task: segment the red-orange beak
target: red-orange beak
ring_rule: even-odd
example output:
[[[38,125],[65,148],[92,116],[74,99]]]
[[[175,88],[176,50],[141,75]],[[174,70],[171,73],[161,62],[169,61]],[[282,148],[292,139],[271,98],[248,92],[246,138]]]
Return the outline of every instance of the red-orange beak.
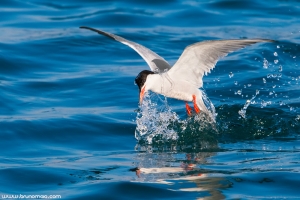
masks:
[[[141,106],[144,96],[145,90],[145,86],[144,86],[141,91],[140,94],[140,99],[139,102]]]

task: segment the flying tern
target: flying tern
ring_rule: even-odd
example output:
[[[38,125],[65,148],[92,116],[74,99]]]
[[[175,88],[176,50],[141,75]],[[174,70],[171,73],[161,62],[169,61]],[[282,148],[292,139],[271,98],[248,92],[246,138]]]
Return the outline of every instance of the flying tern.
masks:
[[[188,102],[193,102],[194,111],[197,115],[202,111],[206,113],[211,114],[203,100],[203,93],[199,90],[203,85],[202,78],[214,68],[218,60],[230,53],[250,45],[261,42],[274,42],[273,40],[267,39],[240,39],[216,40],[197,42],[186,47],[181,55],[173,67],[163,58],[149,49],[139,44],[116,35],[89,27],[83,26],[79,28],[87,29],[108,37],[124,44],[130,47],[138,53],[147,63],[151,70],[144,70],[139,73],[135,79],[135,81],[139,88],[139,102],[142,103],[144,95],[149,90],[156,93],[161,94],[167,97],[173,98],[185,101],[187,113],[190,117],[192,114],[192,109],[188,104]]]

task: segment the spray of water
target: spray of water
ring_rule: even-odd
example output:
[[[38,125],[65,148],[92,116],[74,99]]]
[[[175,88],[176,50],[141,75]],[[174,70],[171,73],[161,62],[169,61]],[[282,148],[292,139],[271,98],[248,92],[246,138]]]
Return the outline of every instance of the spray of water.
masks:
[[[185,143],[189,140],[194,139],[198,137],[203,137],[203,135],[208,134],[212,130],[216,131],[215,124],[215,109],[213,105],[207,97],[203,91],[203,99],[205,104],[212,114],[201,113],[197,115],[183,119],[180,119],[179,115],[173,111],[168,104],[167,99],[161,97],[161,96],[151,92],[147,92],[144,97],[142,104],[141,104],[137,113],[136,122],[137,126],[135,132],[135,136],[138,141],[142,141],[148,144],[157,143],[164,143],[174,141],[178,143]]]
[[[153,138],[157,136],[161,136],[161,139],[166,140],[174,140],[178,139],[178,135],[174,129],[175,123],[180,122],[179,117],[176,113],[171,110],[167,103],[167,99],[163,99],[158,95],[154,93],[147,92],[144,97],[143,101],[139,108],[136,119],[137,127],[135,132],[135,136],[137,140],[143,140],[150,144],[152,143]]]
[[[243,117],[245,120],[246,116],[246,111],[248,107],[251,103],[255,103],[253,101],[259,93],[259,90],[256,90],[256,93],[250,100],[248,99],[241,110],[238,111],[239,115]]]

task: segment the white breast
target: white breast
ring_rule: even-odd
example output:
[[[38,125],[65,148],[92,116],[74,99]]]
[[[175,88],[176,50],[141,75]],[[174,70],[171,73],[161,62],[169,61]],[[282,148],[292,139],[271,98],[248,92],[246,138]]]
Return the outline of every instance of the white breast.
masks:
[[[198,96],[199,91],[198,88],[188,82],[184,80],[172,80],[172,78],[166,73],[162,73],[164,74],[157,74],[149,75],[147,78],[145,85],[146,85],[146,89],[163,95],[167,97],[173,98],[185,101],[192,101],[192,95],[194,95]]]

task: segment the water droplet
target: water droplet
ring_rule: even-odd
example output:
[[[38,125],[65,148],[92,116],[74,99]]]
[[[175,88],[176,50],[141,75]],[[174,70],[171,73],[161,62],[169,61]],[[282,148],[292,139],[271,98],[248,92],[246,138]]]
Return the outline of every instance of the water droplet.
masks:
[[[274,60],[274,64],[277,64],[279,62],[276,58],[276,60]]]
[[[269,65],[268,61],[264,58],[263,63],[263,68],[267,69]]]
[[[239,95],[243,94],[242,93],[242,90],[238,90],[237,93]]]
[[[249,87],[251,87],[251,84],[246,85]]]
[[[268,106],[266,105],[271,105],[272,102],[270,101],[265,102],[263,99],[261,102],[261,108]]]
[[[232,78],[234,75],[231,71],[229,74],[229,78]]]
[[[282,72],[282,66],[280,65],[278,69],[279,72]]]
[[[266,79],[264,77],[263,79],[263,83],[266,83]]]
[[[233,82],[235,83],[233,84],[238,85],[238,82],[236,81]]]
[[[273,93],[274,92],[269,92],[269,95],[272,95]]]
[[[277,46],[278,50],[280,47],[278,44]]]
[[[296,58],[296,56],[293,56],[293,58]]]
[[[277,86],[275,85],[271,86],[274,88]]]
[[[274,52],[274,56],[278,56],[277,52]]]

